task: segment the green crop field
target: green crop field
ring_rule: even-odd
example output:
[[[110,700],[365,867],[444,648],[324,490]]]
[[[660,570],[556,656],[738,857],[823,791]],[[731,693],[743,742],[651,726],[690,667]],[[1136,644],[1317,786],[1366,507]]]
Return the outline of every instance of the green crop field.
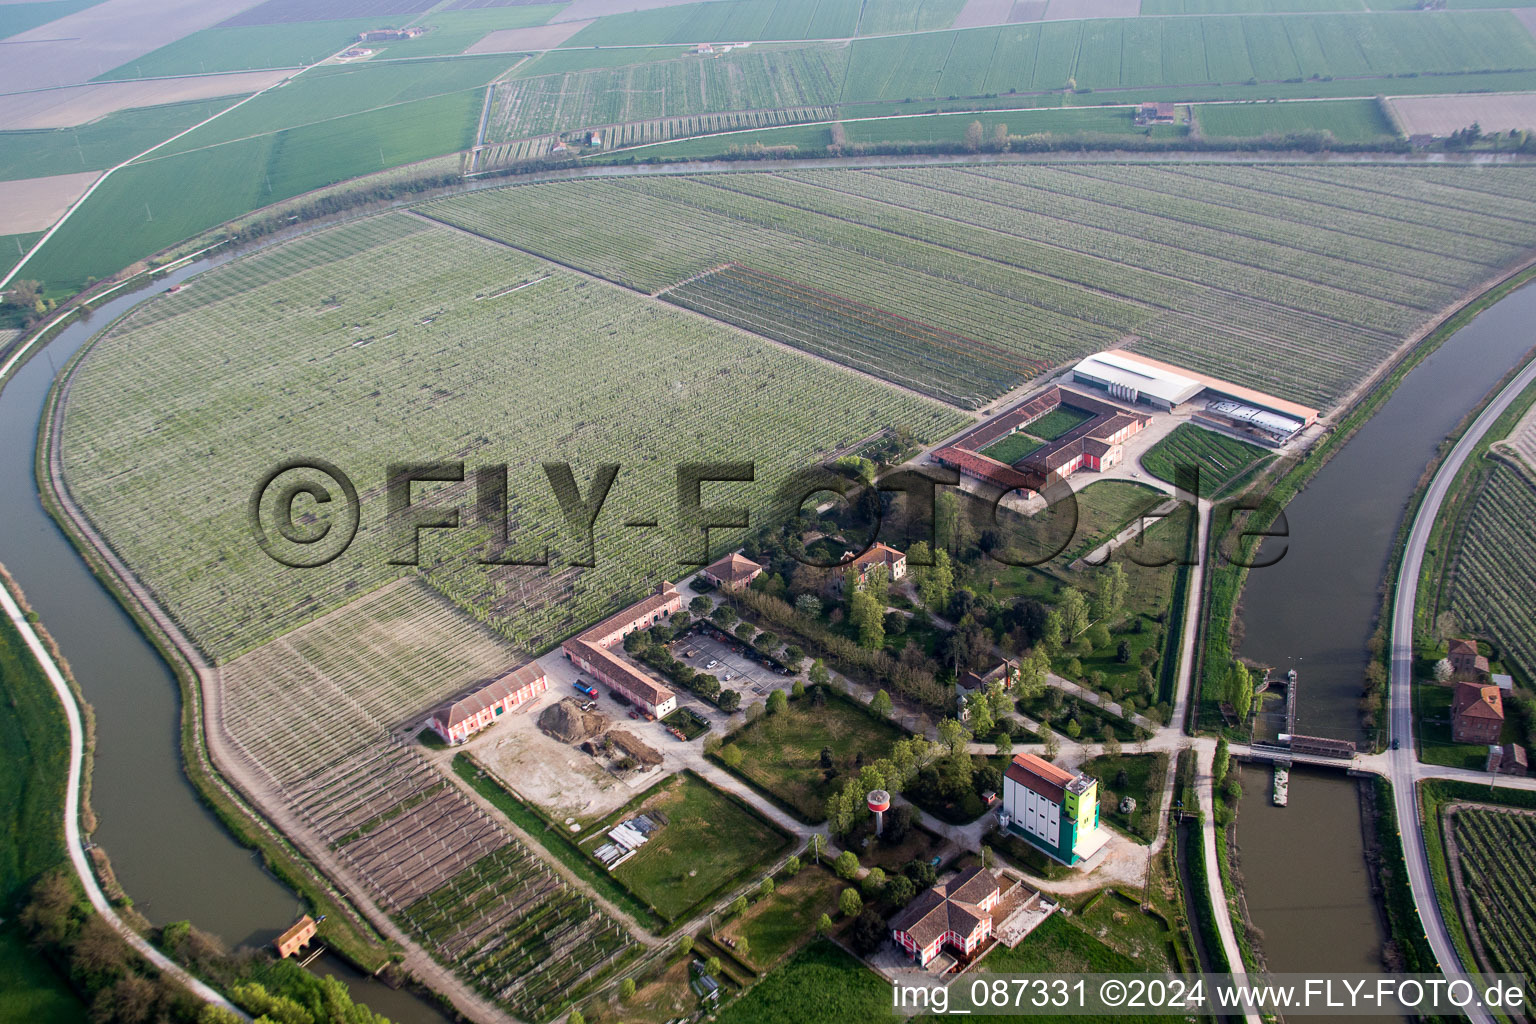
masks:
[[[857,33],[864,36],[925,31],[948,28],[965,4],[965,0],[864,0]]]
[[[31,232],[14,235],[0,235],[0,269],[0,273],[6,272],[15,265],[37,240],[42,237],[43,232]]]
[[[366,29],[400,26],[404,19],[385,16],[380,19],[353,19],[209,28],[193,33],[98,76],[96,80],[101,81],[301,66],[317,62],[343,49]]]
[[[1196,106],[1196,116],[1205,138],[1256,137],[1325,130],[1341,142],[1361,142],[1396,135],[1397,131],[1374,99],[1303,102],[1222,104],[1201,104]]]
[[[120,111],[83,125],[71,128],[0,132],[0,181],[108,168],[132,157],[174,134],[201,121],[234,102],[235,96],[222,99],[205,100]]]
[[[1072,80],[1078,88],[1105,89],[1210,83],[1281,82],[1318,76],[1383,76],[1536,68],[1536,41],[1511,14],[1491,12],[1338,13],[1164,18],[1046,22],[859,40],[853,43],[843,98],[844,103],[1055,90]]]
[[[1131,111],[1128,107],[1091,108],[1058,108],[955,113],[939,115],[856,119],[845,122],[846,137],[850,143],[963,142],[970,123],[980,121],[984,139],[990,141],[1000,125],[1012,137],[1038,134],[1071,135],[1088,133],[1123,134],[1133,131]]]
[[[725,739],[745,756],[737,773],[793,809],[803,819],[814,823],[826,820],[826,799],[841,787],[849,773],[857,774],[856,763],[871,762],[889,755],[894,744],[905,735],[895,724],[871,717],[864,709],[844,700],[830,700],[822,706],[811,706],[808,699],[801,699],[781,713],[753,721]],[[830,749],[837,775],[829,782],[820,764],[820,751]]]
[[[898,1019],[892,1007],[890,984],[840,947],[825,939],[812,943],[718,1014],[719,1024],[844,1024],[852,1020],[872,1024],[894,1024]]]
[[[1453,832],[1462,886],[1461,913],[1470,933],[1475,931],[1486,957],[1488,971],[1536,975],[1536,953],[1530,939],[1536,923],[1536,864],[1528,854],[1536,840],[1536,817],[1528,812],[1482,807],[1465,807],[1455,810]]]
[[[1450,607],[1461,627],[1490,637],[1528,678],[1536,677],[1536,639],[1530,624],[1536,621],[1536,511],[1536,488],[1524,475],[1502,463],[1495,468],[1477,497],[1459,544],[1449,560],[1451,576]]]
[[[771,969],[786,955],[814,936],[817,921],[822,913],[836,915],[837,897],[845,884],[826,868],[807,863],[802,870],[792,877],[779,882],[773,894],[754,903],[744,914],[732,919],[722,931],[728,937],[738,942],[747,937],[751,964],[761,969]]]
[[[1141,456],[1141,466],[1156,478],[1172,483],[1178,483],[1177,472],[1180,466],[1191,465],[1198,468],[1203,496],[1211,496],[1266,455],[1265,449],[1189,423],[1182,423]]]
[[[830,141],[829,127],[825,125],[789,125],[783,127],[729,132],[720,134],[681,139],[647,146],[637,151],[627,150],[615,155],[614,159],[623,159],[633,156],[664,159],[695,159],[751,150],[756,147],[789,147],[799,150],[822,150]]]
[[[542,25],[567,5],[560,3],[534,3],[463,10],[438,9],[416,20],[428,32],[416,39],[366,44],[389,60],[460,54],[491,32]]]
[[[613,876],[669,921],[679,920],[734,881],[746,881],[754,867],[765,868],[789,847],[790,836],[740,802],[720,792],[693,773],[679,773],[614,817],[614,823],[635,813],[663,812],[667,822],[635,855],[613,870]]]
[[[1369,7],[1364,0],[1142,0],[1139,14],[1143,17],[1155,15],[1228,14],[1306,12],[1363,11]]]
[[[736,111],[825,106],[836,102],[847,59],[845,48],[819,45],[789,48],[737,50],[722,57],[677,56],[672,59],[556,74],[515,76],[496,86],[487,137],[490,141],[647,119]]]
[[[677,571],[677,559],[698,547],[698,534],[678,526],[676,467],[681,462],[755,460],[757,483],[729,492],[762,516],[775,509],[773,493],[788,473],[895,422],[933,439],[963,422],[955,412],[756,341],[668,305],[595,282],[513,250],[396,213],[316,234],[220,267],[116,326],[81,366],[66,419],[63,450],[74,492],[100,527],[206,651],[226,659],[400,574],[383,531],[382,473],[391,460],[464,458],[475,464],[510,462],[514,551],[522,553],[552,542],[558,556],[548,569],[478,563],[487,534],[478,528],[425,539],[421,571],[433,585],[529,650],[541,650]],[[322,569],[287,570],[260,552],[245,521],[245,501],[268,468],[296,449],[323,452],[370,493],[358,538],[346,554]],[[571,566],[586,547],[553,529],[561,520],[540,463],[568,459],[584,493],[597,463],[620,461],[624,470],[598,526],[596,569]],[[656,519],[662,527],[643,534],[618,525],[634,517]],[[635,429],[609,431],[615,416],[630,417]],[[161,419],[173,407],[204,411]]]
[[[838,39],[853,36],[861,4],[860,0],[718,0],[714,1],[604,16],[563,44],[571,48],[603,45],[726,42],[767,40]]]
[[[1020,431],[1008,435],[981,451],[985,455],[1010,466],[1040,447],[1041,441],[1027,433]]]
[[[93,6],[102,0],[49,0],[49,2],[24,2],[0,5],[0,39],[4,39]]]

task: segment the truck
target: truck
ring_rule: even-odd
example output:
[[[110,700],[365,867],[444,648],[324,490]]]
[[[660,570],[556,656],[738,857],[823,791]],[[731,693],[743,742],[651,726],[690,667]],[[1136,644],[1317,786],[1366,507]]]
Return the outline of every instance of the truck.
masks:
[[[598,697],[598,692],[596,688],[581,681],[577,681],[572,683],[574,689],[587,697],[594,698]]]

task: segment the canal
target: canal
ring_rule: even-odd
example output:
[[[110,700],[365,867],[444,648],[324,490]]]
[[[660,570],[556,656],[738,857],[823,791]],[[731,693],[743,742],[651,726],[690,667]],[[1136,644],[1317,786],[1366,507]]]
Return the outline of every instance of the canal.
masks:
[[[1295,666],[1300,676],[1296,728],[1298,733],[1364,740],[1358,709],[1368,654],[1367,646],[1381,602],[1379,590],[1406,504],[1441,441],[1536,343],[1536,287],[1527,286],[1503,298],[1461,329],[1411,371],[1373,417],[1335,455],[1286,509],[1289,538],[1266,541],[1261,553],[1288,548],[1277,566],[1252,570],[1242,598],[1243,656],[1283,669]],[[1356,783],[1339,772],[1293,771],[1287,808],[1271,807],[1269,772],[1247,767],[1237,829],[1243,878],[1252,922],[1261,930],[1269,969],[1277,972],[1379,970],[1382,933],[1365,872]]]
[[[39,502],[33,468],[39,418],[56,371],[94,334],[123,313],[173,284],[222,262],[214,257],[185,267],[147,289],[118,295],[84,321],[73,321],[13,374],[0,393],[0,499],[0,557],[58,644],[95,713],[97,735],[91,801],[99,822],[93,838],[109,853],[116,875],[138,910],[158,925],[185,919],[235,945],[268,943],[304,910],[301,901],[263,868],[258,857],[235,841],[200,800],[181,769],[179,737],[180,701],[174,674],[109,592],[103,588]],[[312,964],[349,982],[357,998],[397,1022],[439,1022],[447,1020],[435,1006],[362,975],[330,956]]]

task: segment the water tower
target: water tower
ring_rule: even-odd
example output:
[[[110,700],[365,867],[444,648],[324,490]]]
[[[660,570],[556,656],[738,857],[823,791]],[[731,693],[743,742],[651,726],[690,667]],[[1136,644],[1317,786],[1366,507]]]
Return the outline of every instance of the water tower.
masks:
[[[890,808],[891,798],[887,791],[878,789],[869,792],[867,796],[867,803],[869,810],[875,814],[876,822],[875,832],[877,836],[881,834],[883,826],[883,813]]]

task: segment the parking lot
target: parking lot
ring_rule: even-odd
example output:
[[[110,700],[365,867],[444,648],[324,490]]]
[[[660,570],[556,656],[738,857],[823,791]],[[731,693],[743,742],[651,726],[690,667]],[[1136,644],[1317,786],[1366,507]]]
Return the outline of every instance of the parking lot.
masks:
[[[673,643],[671,647],[673,655],[698,670],[715,675],[721,682],[722,687],[738,690],[745,697],[763,698],[774,688],[787,685],[788,679],[770,668],[743,655],[740,644],[725,644],[707,635],[695,634]],[[705,668],[712,659],[719,663],[713,668]],[[685,657],[688,650],[699,651],[692,657]]]

